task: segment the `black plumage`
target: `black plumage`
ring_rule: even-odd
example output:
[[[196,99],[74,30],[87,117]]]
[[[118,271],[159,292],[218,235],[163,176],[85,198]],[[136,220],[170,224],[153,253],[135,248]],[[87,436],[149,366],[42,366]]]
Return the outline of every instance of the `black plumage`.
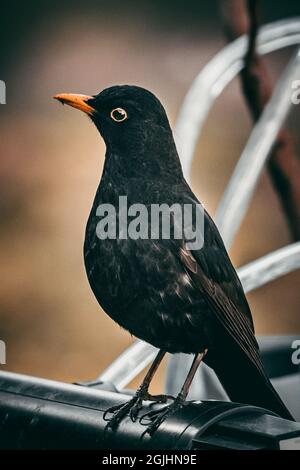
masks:
[[[153,422],[149,429],[152,433],[164,418],[183,404],[195,371],[202,359],[214,369],[231,399],[235,401],[258,405],[271,410],[285,418],[293,419],[269,381],[261,362],[258,345],[255,338],[252,317],[242,286],[228,255],[216,226],[206,211],[204,223],[204,246],[198,250],[189,250],[185,239],[114,239],[98,240],[96,229],[99,218],[96,214],[98,205],[108,203],[118,208],[120,194],[127,197],[128,205],[141,203],[150,208],[151,204],[198,204],[197,199],[184,179],[172,133],[164,108],[156,97],[147,90],[133,86],[114,86],[92,97],[77,95],[56,95],[57,99],[88,113],[104,139],[107,148],[103,173],[87,223],[84,247],[84,258],[88,280],[99,303],[110,317],[133,335],[154,345],[161,351],[142,385],[133,399],[123,406],[110,411],[114,412],[109,424],[113,428],[128,411],[135,420],[143,399],[156,399],[148,394],[148,388],[153,375],[165,352],[182,352],[195,354],[195,362],[178,398],[160,414],[153,415]]]

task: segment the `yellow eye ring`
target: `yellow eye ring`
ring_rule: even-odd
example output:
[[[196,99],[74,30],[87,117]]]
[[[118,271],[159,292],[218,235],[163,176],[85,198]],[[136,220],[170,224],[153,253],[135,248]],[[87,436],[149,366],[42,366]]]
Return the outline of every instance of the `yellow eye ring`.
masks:
[[[111,111],[110,116],[115,122],[121,122],[127,119],[127,113],[124,109],[120,108],[116,108]]]

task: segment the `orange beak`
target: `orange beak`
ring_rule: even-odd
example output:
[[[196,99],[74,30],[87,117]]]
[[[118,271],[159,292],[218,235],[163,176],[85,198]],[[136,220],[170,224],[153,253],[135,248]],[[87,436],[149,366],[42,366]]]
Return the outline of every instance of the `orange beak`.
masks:
[[[53,98],[59,100],[62,104],[66,104],[80,110],[89,115],[92,115],[95,111],[95,109],[86,102],[93,98],[92,97],[92,96],[77,94],[63,93],[62,94],[58,94],[53,97]]]

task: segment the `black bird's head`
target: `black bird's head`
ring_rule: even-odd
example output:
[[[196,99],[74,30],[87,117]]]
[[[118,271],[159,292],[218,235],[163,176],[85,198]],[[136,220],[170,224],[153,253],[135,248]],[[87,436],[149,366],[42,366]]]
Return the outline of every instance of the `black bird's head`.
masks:
[[[92,96],[72,94],[60,94],[53,97],[63,103],[67,104],[84,112],[91,118],[105,141],[107,148],[106,158],[114,158],[116,164],[128,167],[138,167],[144,171],[149,169],[158,171],[172,162],[180,165],[172,133],[166,113],[161,103],[149,90],[136,86],[122,85],[109,87],[96,95]]]

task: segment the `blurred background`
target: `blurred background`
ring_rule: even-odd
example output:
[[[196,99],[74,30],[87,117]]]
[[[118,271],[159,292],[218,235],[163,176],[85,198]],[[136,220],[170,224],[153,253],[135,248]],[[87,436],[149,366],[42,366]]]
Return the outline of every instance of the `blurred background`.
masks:
[[[95,128],[84,115],[71,109],[61,107],[51,97],[60,92],[96,93],[113,84],[136,84],[152,90],[164,103],[173,126],[180,105],[194,77],[211,58],[226,44],[216,1],[172,0],[157,1],[108,1],[29,0],[1,2],[0,27],[0,79],[7,83],[7,104],[0,106],[0,250],[1,261],[0,306],[0,338],[7,343],[7,365],[0,367],[7,370],[70,382],[92,379],[134,340],[101,311],[89,287],[84,270],[82,248],[86,220],[102,171],[104,146]],[[247,110],[240,92],[239,81],[235,80],[225,91],[212,109],[199,142],[194,163],[192,186],[198,196],[213,215],[221,195],[252,127]],[[249,211],[231,251],[231,256],[236,267],[289,243],[290,237],[281,209],[266,172],[261,179]],[[300,332],[300,275],[297,271],[248,295],[258,334],[296,334]],[[264,23],[300,14],[299,0],[278,2],[262,0]],[[290,57],[291,49],[265,58],[274,82]],[[294,106],[288,121],[300,155],[299,106]],[[161,368],[154,384],[154,391],[162,388],[164,372]]]

